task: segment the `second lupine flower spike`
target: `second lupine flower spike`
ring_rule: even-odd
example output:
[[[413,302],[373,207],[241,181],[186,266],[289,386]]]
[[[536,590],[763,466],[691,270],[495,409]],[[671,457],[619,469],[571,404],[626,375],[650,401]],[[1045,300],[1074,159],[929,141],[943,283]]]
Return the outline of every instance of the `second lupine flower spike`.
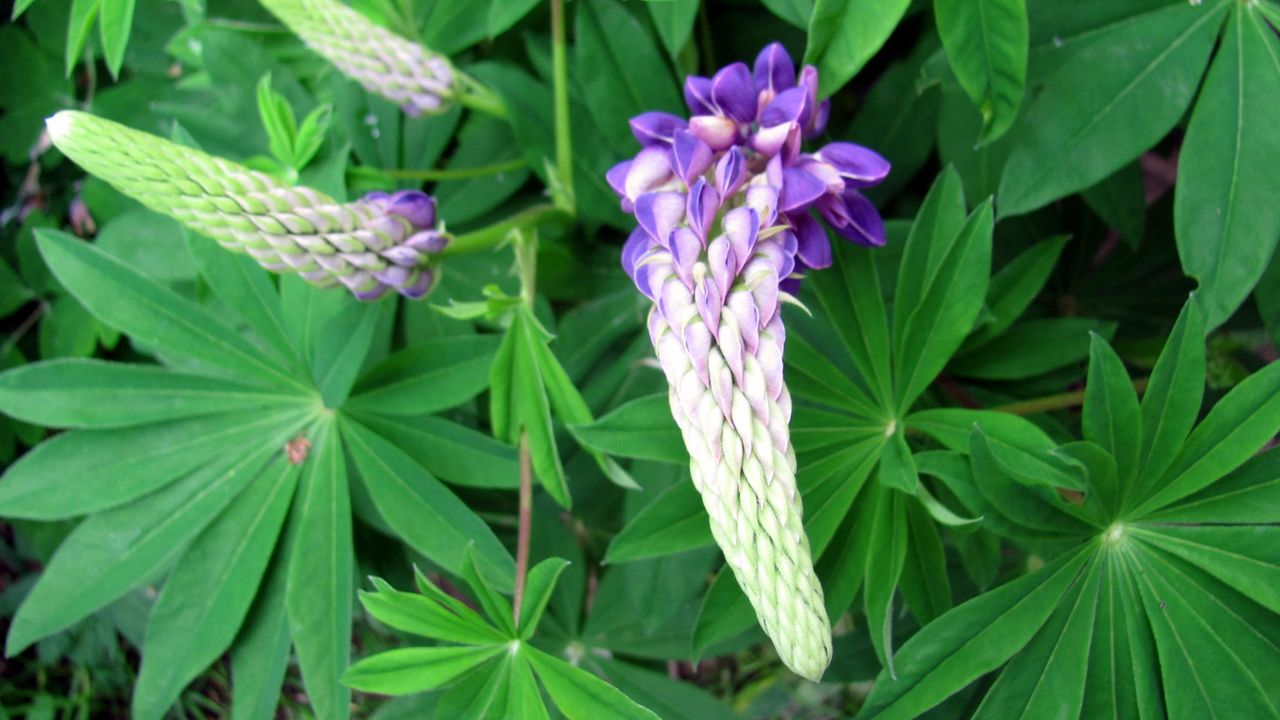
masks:
[[[447,58],[378,26],[356,11],[335,0],[262,0],[262,4],[290,28],[307,46],[330,61],[344,74],[360,83],[368,91],[382,96],[398,104],[411,117],[445,110],[454,94],[453,87],[456,75]]]
[[[149,208],[172,217],[232,250],[247,252],[267,270],[296,273],[317,286],[343,285],[360,299],[374,299],[393,289],[409,298],[421,298],[431,290],[439,273],[437,260],[448,239],[437,226],[434,198],[420,192],[372,193],[354,202],[341,203],[313,189],[283,185],[269,175],[79,111],[62,111],[50,118],[47,124],[52,143],[75,162]]]
[[[632,119],[633,133],[644,149],[608,172],[608,180],[638,223],[622,252],[622,264],[639,289],[655,303],[649,315],[649,333],[670,387],[670,406],[691,457],[691,472],[726,560],[786,666],[813,681],[822,676],[832,653],[830,625],[802,521],[802,507],[795,480],[796,460],[789,436],[791,401],[783,376],[784,329],[780,309],[805,269],[827,267],[833,260],[825,229],[812,213],[815,209],[838,234],[863,245],[883,245],[885,234],[879,213],[858,191],[882,181],[890,165],[874,151],[849,143],[830,143],[814,154],[801,153],[802,140],[824,132],[828,104],[817,102],[817,71],[807,65],[798,74],[786,51],[775,42],[759,54],[753,70],[738,62],[708,78],[690,77],[684,87],[691,119],[655,111]]]

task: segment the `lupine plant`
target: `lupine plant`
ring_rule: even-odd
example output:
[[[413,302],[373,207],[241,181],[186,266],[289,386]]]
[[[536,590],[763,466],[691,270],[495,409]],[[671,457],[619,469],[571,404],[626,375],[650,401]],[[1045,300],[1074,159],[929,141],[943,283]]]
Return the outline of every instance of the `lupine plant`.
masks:
[[[214,4],[144,0],[18,1],[0,36],[0,188],[0,461],[0,610],[6,641],[0,717],[263,718],[1130,718],[1280,718],[1280,254],[1280,29],[1275,0],[890,0],[438,1],[263,0]]]

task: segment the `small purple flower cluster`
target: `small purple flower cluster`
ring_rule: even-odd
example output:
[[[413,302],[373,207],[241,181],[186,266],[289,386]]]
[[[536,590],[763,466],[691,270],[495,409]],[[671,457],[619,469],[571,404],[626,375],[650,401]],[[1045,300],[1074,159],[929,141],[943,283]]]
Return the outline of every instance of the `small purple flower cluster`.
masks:
[[[875,207],[859,191],[879,183],[889,172],[889,163],[873,150],[847,142],[831,142],[812,154],[801,152],[802,141],[825,131],[830,101],[817,102],[818,74],[814,67],[805,65],[797,75],[793,62],[782,46],[774,42],[757,56],[753,71],[743,63],[730,64],[710,78],[689,76],[683,91],[692,116],[687,120],[665,112],[648,112],[631,119],[632,131],[644,148],[632,159],[613,167],[607,176],[627,212],[635,213],[641,225],[628,241],[622,263],[642,291],[656,299],[646,280],[642,258],[654,251],[692,250],[689,237],[675,238],[660,231],[676,228],[685,213],[693,226],[696,213],[714,215],[734,202],[734,194],[745,187],[767,188],[777,199],[763,204],[762,226],[783,225],[779,271],[785,289],[794,289],[793,273],[830,266],[832,256],[825,232],[809,211],[815,208],[828,225],[840,235],[864,246],[884,245],[884,225]],[[667,192],[687,196],[680,213]],[[752,248],[739,247],[736,256],[743,259]],[[643,199],[652,195],[664,196],[663,200]]]

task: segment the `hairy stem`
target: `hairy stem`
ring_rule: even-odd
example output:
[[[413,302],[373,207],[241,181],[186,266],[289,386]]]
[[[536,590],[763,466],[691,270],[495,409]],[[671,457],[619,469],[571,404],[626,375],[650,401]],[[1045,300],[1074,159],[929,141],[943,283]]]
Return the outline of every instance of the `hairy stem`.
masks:
[[[556,155],[556,186],[552,190],[557,204],[571,214],[575,214],[575,198],[573,182],[573,166],[565,27],[564,0],[551,0],[552,51],[555,135]]]
[[[504,243],[513,230],[532,230],[544,223],[554,219],[568,220],[563,209],[552,205],[534,205],[504,220],[469,233],[457,235],[443,251],[444,256],[470,253],[493,249]]]
[[[531,457],[527,433],[522,431],[520,437],[519,454],[520,477],[517,552],[513,602],[513,619],[518,625],[528,568],[532,517],[532,478]]]
[[[1086,390],[1081,390],[1053,395],[997,406],[989,409],[1017,415],[1028,415],[1043,412],[1072,408],[1083,404]],[[1150,378],[1141,378],[1133,381],[1134,390],[1140,394],[1145,391]]]
[[[526,161],[522,158],[512,159],[481,166],[462,168],[430,169],[421,170],[411,169],[386,169],[373,171],[392,178],[421,180],[429,182],[472,178],[488,176],[519,169],[526,167]],[[353,168],[351,172],[360,173],[361,169]]]

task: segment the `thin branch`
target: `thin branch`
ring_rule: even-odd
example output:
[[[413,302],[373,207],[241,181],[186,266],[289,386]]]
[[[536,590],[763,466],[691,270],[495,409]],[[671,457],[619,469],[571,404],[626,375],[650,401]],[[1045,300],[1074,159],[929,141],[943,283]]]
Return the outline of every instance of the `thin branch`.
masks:
[[[1085,398],[1086,390],[1081,390],[1011,403],[990,408],[992,410],[1018,415],[1028,415],[1043,412],[1073,408],[1083,404]],[[1141,378],[1133,381],[1133,387],[1138,394],[1144,393],[1150,378]]]
[[[412,179],[426,181],[441,181],[482,177],[520,169],[526,167],[526,161],[522,158],[516,158],[487,165],[463,168],[429,169],[384,169],[375,171],[388,177],[399,179]]]

